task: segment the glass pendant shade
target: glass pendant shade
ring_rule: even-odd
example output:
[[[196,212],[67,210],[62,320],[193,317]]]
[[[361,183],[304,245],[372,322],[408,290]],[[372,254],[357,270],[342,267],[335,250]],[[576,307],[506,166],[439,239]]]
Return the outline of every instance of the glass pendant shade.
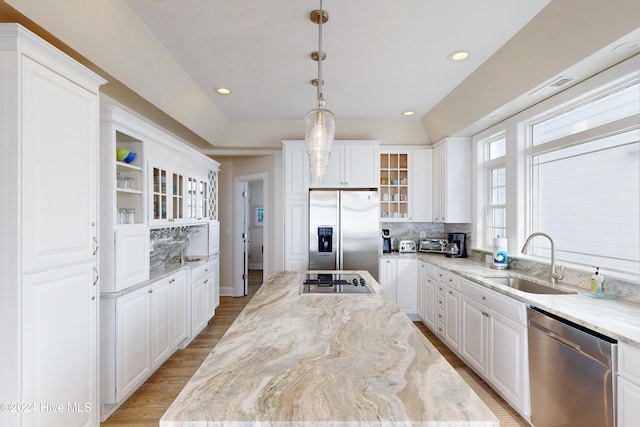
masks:
[[[335,135],[335,117],[330,111],[322,107],[318,107],[308,112],[305,116],[305,144],[309,159],[311,181],[315,183],[321,183],[326,173],[333,144]]]

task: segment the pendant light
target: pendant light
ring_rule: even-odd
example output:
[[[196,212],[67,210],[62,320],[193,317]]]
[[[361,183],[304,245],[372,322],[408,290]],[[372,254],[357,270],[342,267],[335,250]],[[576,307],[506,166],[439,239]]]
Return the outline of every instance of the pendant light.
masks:
[[[322,49],[322,25],[328,21],[328,13],[322,9],[322,0],[320,0],[320,9],[310,12],[310,20],[319,26],[319,48],[317,52],[312,53],[312,58],[318,62],[318,79],[313,82],[317,87],[317,107],[308,112],[305,116],[305,144],[310,164],[310,173],[311,181],[315,183],[321,183],[326,174],[335,134],[335,118],[332,112],[325,108],[325,102],[322,89],[323,84],[322,75],[322,63],[326,56]]]

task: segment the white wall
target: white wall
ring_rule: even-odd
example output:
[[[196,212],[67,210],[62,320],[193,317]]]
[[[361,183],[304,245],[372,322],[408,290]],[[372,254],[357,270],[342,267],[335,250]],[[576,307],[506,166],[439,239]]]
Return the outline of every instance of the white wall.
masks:
[[[235,263],[233,231],[235,227],[234,196],[235,178],[238,177],[263,173],[267,175],[263,190],[267,196],[263,200],[263,206],[267,207],[268,213],[265,217],[265,224],[263,228],[265,248],[263,267],[265,278],[272,272],[283,268],[283,244],[282,239],[283,231],[281,221],[283,213],[282,178],[282,153],[257,157],[212,157],[221,164],[219,178],[219,218],[221,226],[220,281],[220,286],[222,294],[232,294],[225,291],[233,288],[234,280],[234,267]]]

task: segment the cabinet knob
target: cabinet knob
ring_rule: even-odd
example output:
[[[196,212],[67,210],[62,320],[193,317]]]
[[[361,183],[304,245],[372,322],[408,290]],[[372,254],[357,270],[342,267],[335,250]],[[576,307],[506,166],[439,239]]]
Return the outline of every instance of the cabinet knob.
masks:
[[[450,290],[447,292],[450,294],[452,294],[452,291]]]
[[[174,283],[176,279],[175,278],[171,278],[169,281],[169,283]]]
[[[482,300],[486,300],[488,298],[486,296],[482,296]]]
[[[148,293],[153,293],[153,289],[149,289]]]

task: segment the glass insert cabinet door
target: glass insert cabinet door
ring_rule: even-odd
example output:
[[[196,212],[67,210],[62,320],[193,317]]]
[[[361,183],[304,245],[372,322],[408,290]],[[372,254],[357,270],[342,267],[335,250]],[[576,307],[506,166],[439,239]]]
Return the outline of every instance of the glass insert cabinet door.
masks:
[[[380,156],[380,210],[382,219],[408,219],[409,194],[408,167],[409,153],[381,153]]]
[[[167,171],[154,166],[152,178],[153,192],[153,219],[160,220],[168,219],[167,202],[168,197],[167,188]]]
[[[196,178],[190,177],[187,180],[187,218],[196,218],[198,205],[197,206],[198,188],[198,182]]]
[[[172,202],[172,219],[180,219],[184,218],[184,176],[173,172],[172,177],[172,195],[173,193]]]

